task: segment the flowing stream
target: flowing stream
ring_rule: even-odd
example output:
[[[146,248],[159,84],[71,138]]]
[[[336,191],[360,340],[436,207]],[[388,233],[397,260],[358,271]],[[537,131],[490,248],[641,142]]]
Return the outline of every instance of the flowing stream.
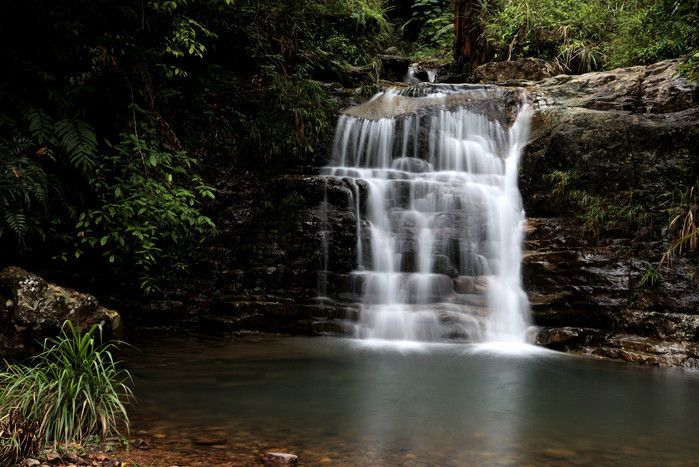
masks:
[[[523,93],[506,94],[496,88],[437,85],[421,85],[398,90],[392,89],[378,94],[366,103],[348,110],[338,119],[331,162],[323,171],[325,175],[343,180],[350,188],[350,205],[356,217],[356,270],[350,274],[350,289],[357,292],[361,302],[361,311],[356,333],[358,337],[415,341],[437,341],[456,338],[473,342],[496,341],[524,341],[528,321],[528,305],[521,281],[521,249],[524,214],[517,184],[519,161],[527,138],[530,115]],[[327,265],[328,247],[324,244]]]

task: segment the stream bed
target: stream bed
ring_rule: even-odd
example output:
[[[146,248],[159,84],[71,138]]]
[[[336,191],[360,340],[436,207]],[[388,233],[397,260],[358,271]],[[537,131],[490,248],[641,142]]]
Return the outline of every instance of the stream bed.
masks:
[[[331,338],[254,337],[229,339],[149,336],[131,340],[135,347],[122,356],[133,377],[137,404],[132,409],[132,438],[143,437],[172,455],[172,460],[212,465],[253,464],[265,450],[280,450],[296,454],[305,465],[699,465],[699,374],[672,369],[647,368],[556,353],[527,346],[395,343]]]

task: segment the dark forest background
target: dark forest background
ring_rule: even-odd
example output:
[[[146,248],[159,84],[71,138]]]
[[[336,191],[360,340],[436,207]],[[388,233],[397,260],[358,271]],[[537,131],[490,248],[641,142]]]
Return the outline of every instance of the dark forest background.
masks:
[[[378,87],[381,54],[398,55],[459,74],[464,59],[453,49],[455,15],[469,14],[468,30],[486,60],[507,60],[532,56],[552,61],[568,74],[646,63],[682,56],[684,74],[696,78],[699,59],[699,5],[698,1],[598,0],[284,0],[27,0],[7,6],[0,22],[4,69],[0,84],[0,263],[39,264],[67,270],[99,271],[116,285],[140,294],[156,294],[164,277],[185,276],[196,244],[216,232],[209,205],[216,196],[213,182],[220,169],[268,174],[323,162],[323,147],[343,99],[336,98],[340,89],[358,97],[371,95]]]

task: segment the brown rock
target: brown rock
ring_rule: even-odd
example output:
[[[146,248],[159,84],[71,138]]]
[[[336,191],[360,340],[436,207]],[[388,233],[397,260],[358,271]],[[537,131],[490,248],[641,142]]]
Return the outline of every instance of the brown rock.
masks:
[[[551,449],[546,449],[543,453],[545,456],[554,459],[569,459],[576,456],[575,452],[571,450],[562,448],[549,448]]]
[[[228,441],[224,438],[216,437],[208,437],[204,436],[202,437],[198,437],[193,439],[193,443],[198,445],[205,446],[224,445]]]

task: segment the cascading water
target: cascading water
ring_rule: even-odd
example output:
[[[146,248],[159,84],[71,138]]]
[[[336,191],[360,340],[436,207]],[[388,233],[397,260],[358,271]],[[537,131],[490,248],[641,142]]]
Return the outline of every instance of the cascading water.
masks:
[[[356,219],[356,270],[351,273],[349,287],[360,297],[361,309],[356,331],[358,337],[369,338],[432,341],[454,338],[475,342],[492,341],[523,341],[528,323],[528,305],[521,281],[521,250],[524,215],[517,181],[519,160],[526,141],[530,116],[523,93],[519,91],[505,95],[496,89],[427,85],[401,91],[389,90],[378,94],[366,103],[348,110],[338,119],[331,163],[322,173],[347,185]]]

